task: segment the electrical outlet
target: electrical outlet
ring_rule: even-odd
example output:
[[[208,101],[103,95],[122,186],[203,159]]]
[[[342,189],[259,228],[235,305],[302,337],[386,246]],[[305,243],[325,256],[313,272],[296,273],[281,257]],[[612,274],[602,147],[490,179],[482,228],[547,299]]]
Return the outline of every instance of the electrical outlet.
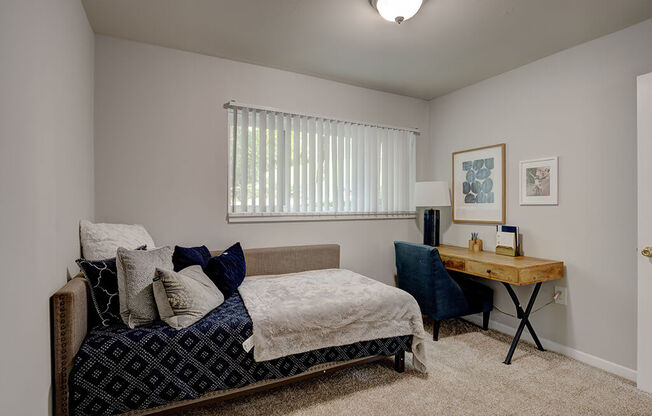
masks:
[[[554,288],[556,297],[555,299],[555,303],[564,305],[568,305],[568,289],[567,287],[555,286]]]

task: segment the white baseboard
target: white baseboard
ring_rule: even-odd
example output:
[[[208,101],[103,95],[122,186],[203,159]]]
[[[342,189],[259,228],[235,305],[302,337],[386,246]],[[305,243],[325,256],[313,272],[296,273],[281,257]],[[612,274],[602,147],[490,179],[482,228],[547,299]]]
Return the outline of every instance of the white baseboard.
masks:
[[[592,355],[547,339],[540,338],[541,343],[545,349],[556,352],[568,357],[622,377],[631,381],[636,382],[637,376],[637,371]],[[489,328],[508,335],[513,336],[517,329],[491,319],[489,323]],[[477,325],[482,325],[482,315],[470,315],[463,318]],[[522,340],[535,344],[526,328],[521,336]]]

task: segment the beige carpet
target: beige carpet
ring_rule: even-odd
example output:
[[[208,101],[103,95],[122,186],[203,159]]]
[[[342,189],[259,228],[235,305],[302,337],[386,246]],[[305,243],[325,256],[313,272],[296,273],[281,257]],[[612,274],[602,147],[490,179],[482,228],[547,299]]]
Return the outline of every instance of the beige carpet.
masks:
[[[335,373],[251,396],[193,410],[184,414],[195,416],[310,415],[502,415],[652,415],[652,396],[637,390],[631,382],[555,353],[539,351],[529,344],[521,343],[510,366],[502,365],[510,339],[504,335],[493,331],[486,333],[459,320],[442,324],[440,342],[429,342],[427,346],[429,374],[425,375],[416,372],[406,363],[406,373],[398,374],[392,370],[393,359],[344,370]],[[411,355],[405,361],[411,363]]]

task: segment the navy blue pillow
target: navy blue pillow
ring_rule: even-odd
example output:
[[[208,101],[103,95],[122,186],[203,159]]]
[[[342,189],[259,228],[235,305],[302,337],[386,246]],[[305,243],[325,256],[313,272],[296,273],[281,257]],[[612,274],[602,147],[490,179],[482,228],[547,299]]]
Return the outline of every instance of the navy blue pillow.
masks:
[[[246,265],[243,251],[239,242],[229,248],[220,255],[209,259],[207,265],[204,270],[207,276],[211,279],[227,299],[234,293],[245,278],[246,270]]]
[[[209,249],[205,246],[187,248],[185,247],[175,246],[175,247],[172,259],[174,267],[174,271],[177,272],[191,266],[199,265],[205,270],[208,261],[211,257]]]
[[[89,289],[95,313],[90,314],[91,328],[98,324],[106,327],[123,322],[120,315],[120,310],[117,277],[116,257],[110,259],[91,261],[93,260],[80,259],[76,261],[89,285]],[[145,250],[147,246],[141,246],[136,250]]]

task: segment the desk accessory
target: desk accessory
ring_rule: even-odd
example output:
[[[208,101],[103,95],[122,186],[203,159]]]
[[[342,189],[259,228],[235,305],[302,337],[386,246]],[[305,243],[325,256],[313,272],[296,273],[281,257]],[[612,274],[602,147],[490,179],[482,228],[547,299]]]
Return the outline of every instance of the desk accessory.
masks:
[[[476,232],[471,234],[471,240],[469,240],[469,250],[470,250],[477,253],[477,252],[481,252],[483,248],[483,241],[477,237],[480,235]]]
[[[506,255],[514,257],[518,256],[520,251],[519,230],[518,226],[498,225],[496,227],[496,254]]]
[[[424,211],[424,245],[432,245],[436,246],[440,245],[440,211],[431,207],[446,207],[451,205],[450,193],[449,192],[448,182],[442,181],[431,181],[429,182],[417,182],[415,188],[415,205],[418,207],[425,207],[429,208]]]

